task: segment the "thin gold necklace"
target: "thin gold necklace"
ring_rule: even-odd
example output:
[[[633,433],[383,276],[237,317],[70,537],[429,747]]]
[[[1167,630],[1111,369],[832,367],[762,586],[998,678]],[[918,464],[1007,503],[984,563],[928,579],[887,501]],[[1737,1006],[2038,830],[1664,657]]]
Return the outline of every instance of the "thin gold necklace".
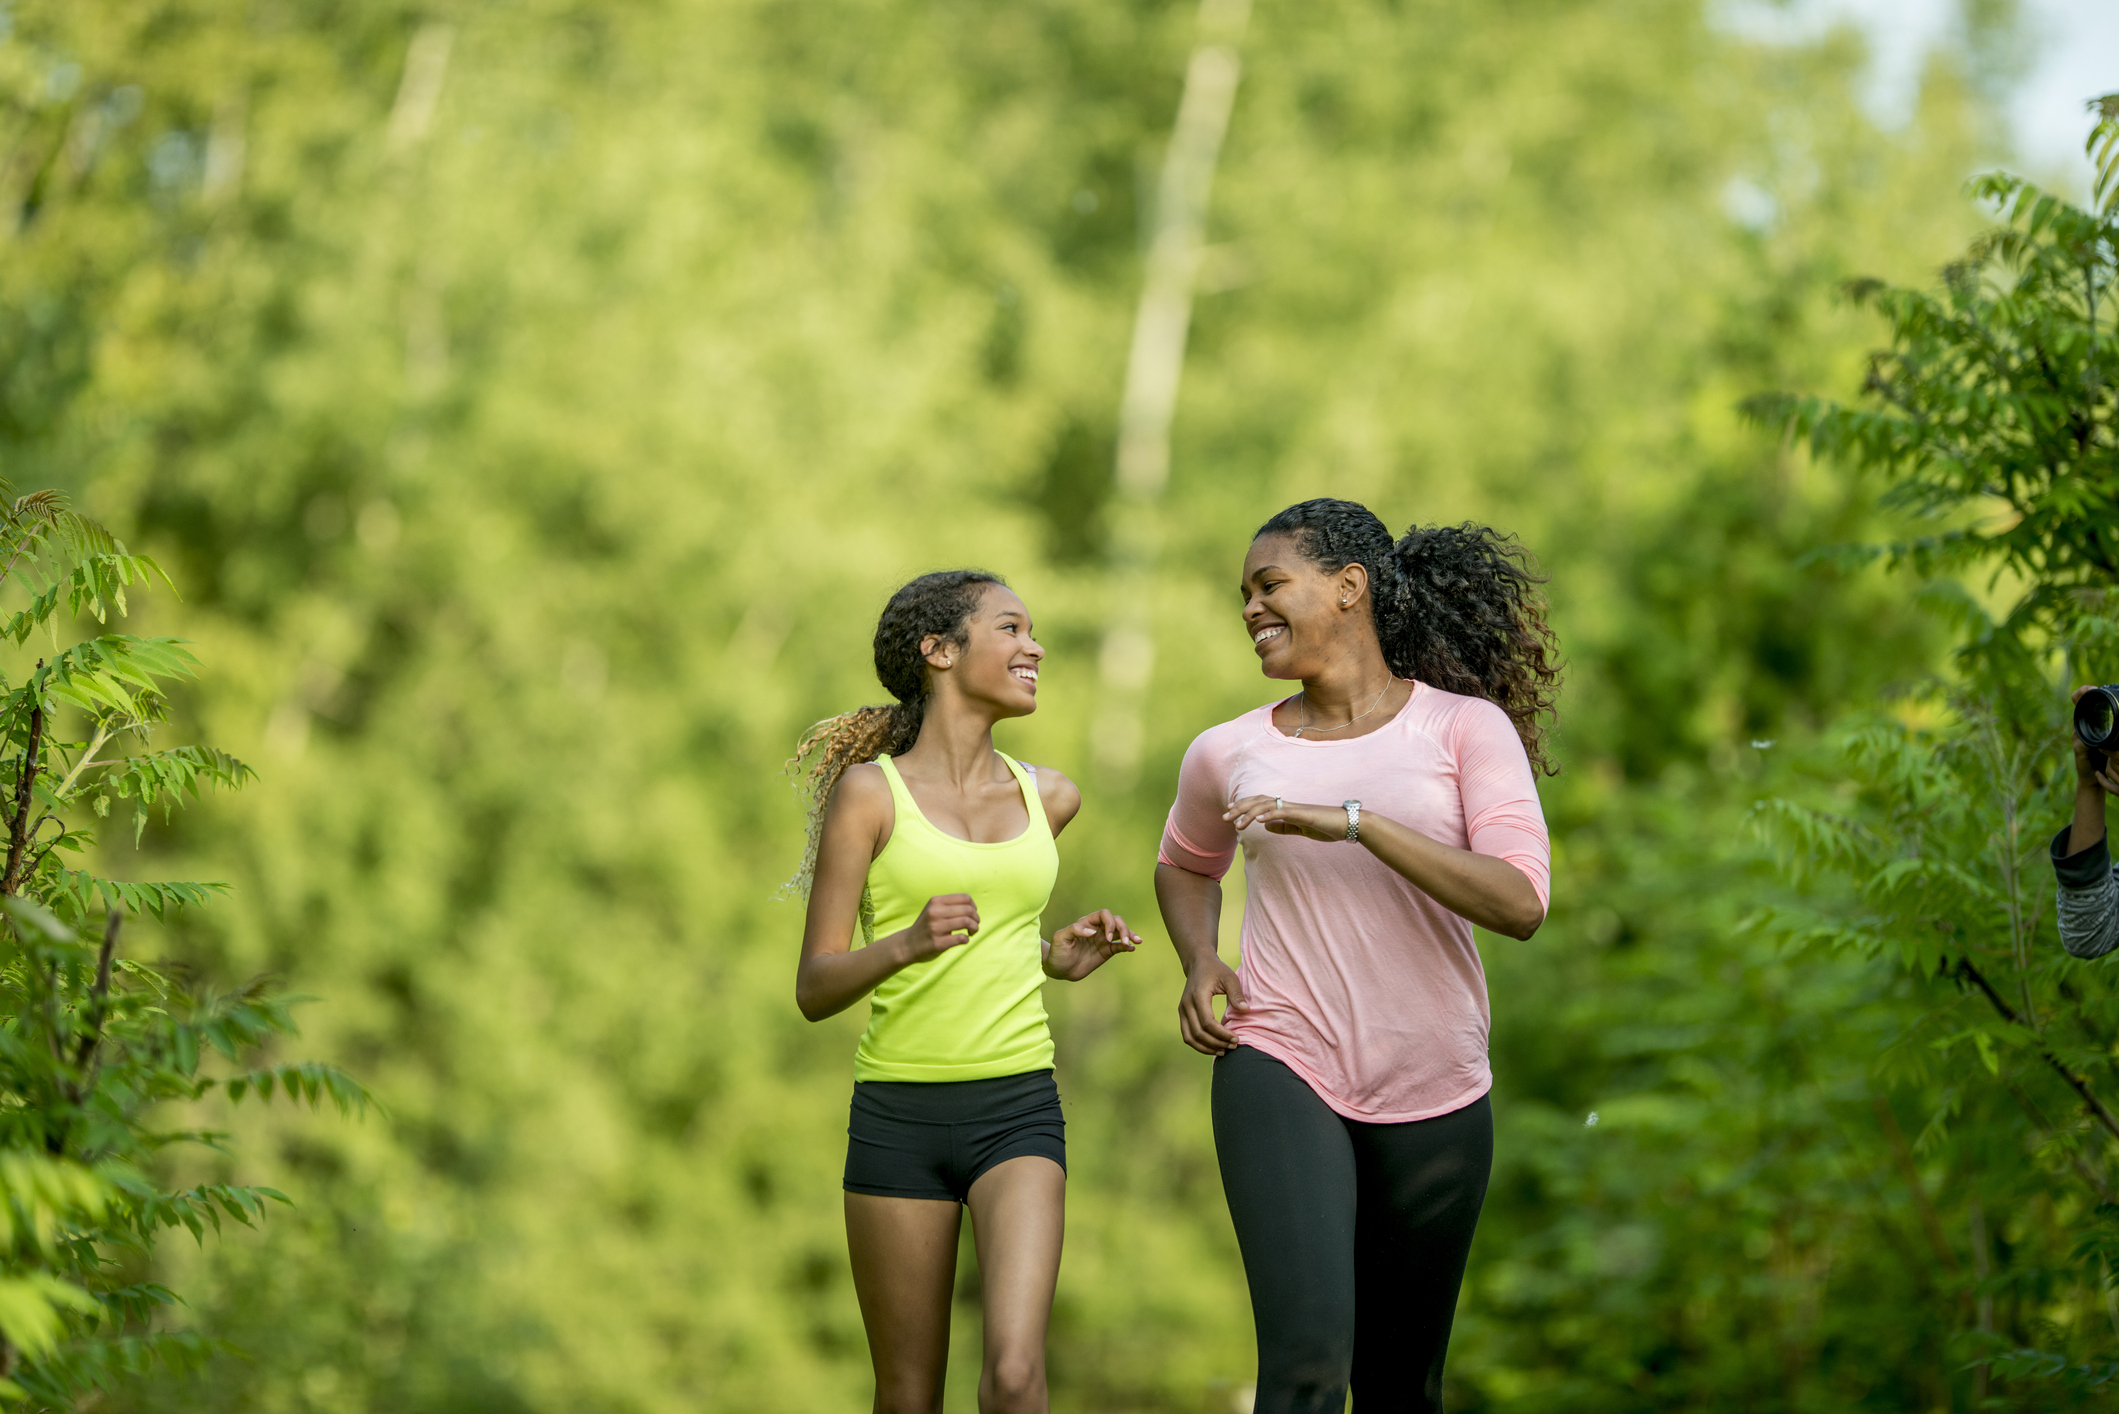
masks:
[[[1344,729],[1377,710],[1382,700],[1396,680],[1394,676],[1389,679],[1370,709],[1337,726],[1328,728],[1319,728],[1319,732],[1330,732]],[[1299,738],[1307,728],[1307,698],[1306,687],[1300,695],[1301,699],[1302,724],[1295,730],[1294,735]]]

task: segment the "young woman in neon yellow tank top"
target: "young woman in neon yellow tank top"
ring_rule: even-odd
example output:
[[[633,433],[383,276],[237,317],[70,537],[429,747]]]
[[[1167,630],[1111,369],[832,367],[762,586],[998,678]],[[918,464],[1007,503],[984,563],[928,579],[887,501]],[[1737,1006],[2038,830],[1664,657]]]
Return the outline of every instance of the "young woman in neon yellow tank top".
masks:
[[[1080,791],[1060,772],[1018,764],[992,747],[994,723],[1034,712],[1041,658],[1026,606],[994,575],[955,570],[920,577],[896,593],[882,615],[874,640],[876,673],[897,702],[828,719],[803,739],[796,760],[815,757],[809,849],[801,877],[810,897],[795,994],[804,1016],[819,1021],[869,997],[872,1014],[857,1051],[844,1190],[849,1251],[876,1376],[875,1410],[925,1414],[940,1410],[961,1208],[970,1207],[983,1280],[985,1348],[979,1394],[981,1414],[1045,1410],[1044,1339],[1058,1271],[1064,1219],[1065,1155],[1051,1040],[1038,991],[1045,977],[1076,981],[1141,941],[1115,913],[1099,910],[1043,939],[1037,930],[1058,868],[1054,840],[1080,809]]]

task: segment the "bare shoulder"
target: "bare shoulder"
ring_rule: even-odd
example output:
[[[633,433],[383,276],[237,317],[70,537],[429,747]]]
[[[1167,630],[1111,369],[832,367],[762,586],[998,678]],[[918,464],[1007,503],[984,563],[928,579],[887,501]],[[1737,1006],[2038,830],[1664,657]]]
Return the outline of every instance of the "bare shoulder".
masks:
[[[889,783],[880,764],[870,761],[853,764],[845,768],[834,788],[833,799],[851,802],[890,798]]]
[[[869,824],[886,829],[894,819],[894,805],[889,783],[881,767],[872,761],[848,766],[835,785],[826,808],[826,820],[854,824]]]
[[[1069,777],[1057,769],[1046,766],[1030,766],[1037,784],[1040,800],[1055,833],[1071,821],[1079,811],[1082,803],[1082,796],[1079,788]]]
[[[1079,787],[1066,775],[1055,767],[1025,764],[1034,773],[1041,799],[1048,807],[1066,802],[1071,808],[1078,808],[1081,798]]]

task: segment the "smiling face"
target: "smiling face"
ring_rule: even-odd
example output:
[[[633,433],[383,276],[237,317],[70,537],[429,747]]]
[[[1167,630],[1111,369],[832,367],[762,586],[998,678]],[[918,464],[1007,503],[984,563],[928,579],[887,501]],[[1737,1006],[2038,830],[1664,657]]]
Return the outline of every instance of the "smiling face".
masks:
[[[987,708],[998,718],[1025,716],[1035,711],[1039,666],[1046,650],[1033,639],[1031,617],[1021,600],[1005,586],[990,584],[964,625],[962,643],[952,643],[930,637],[921,648],[935,674],[936,690],[948,690]]]
[[[1376,652],[1374,627],[1366,600],[1368,572],[1358,563],[1328,572],[1311,561],[1293,536],[1269,533],[1254,540],[1244,565],[1241,589],[1245,624],[1266,677],[1287,680],[1311,678],[1352,650]]]

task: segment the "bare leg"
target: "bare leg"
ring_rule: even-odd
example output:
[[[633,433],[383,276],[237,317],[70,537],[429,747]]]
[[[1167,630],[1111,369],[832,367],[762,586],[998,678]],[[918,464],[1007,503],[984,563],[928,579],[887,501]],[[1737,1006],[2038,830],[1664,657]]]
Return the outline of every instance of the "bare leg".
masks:
[[[948,1349],[951,1294],[954,1280],[961,1208],[953,1201],[883,1197],[849,1192],[844,1194],[847,1233],[855,1287],[869,1343],[876,1381],[875,1414],[941,1414]]]
[[[1045,1157],[1023,1156],[997,1165],[975,1181],[968,1194],[983,1285],[984,1354],[979,1394],[980,1414],[1047,1414],[1048,1402],[1045,1368],[1045,1343],[1060,1261],[1064,1225],[1065,1171]]]

